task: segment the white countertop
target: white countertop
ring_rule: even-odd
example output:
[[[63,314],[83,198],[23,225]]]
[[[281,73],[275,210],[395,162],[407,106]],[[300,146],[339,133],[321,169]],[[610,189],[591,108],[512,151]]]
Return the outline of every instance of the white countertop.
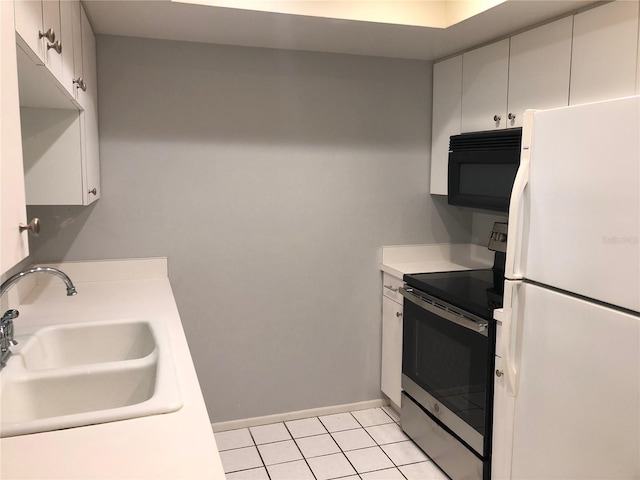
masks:
[[[163,318],[166,322],[184,407],[176,412],[77,428],[5,438],[0,439],[0,478],[5,479],[197,479],[225,479],[211,426],[167,274],[166,259],[144,259],[100,262],[83,262],[54,265],[69,275],[77,288],[78,295],[67,298],[63,282],[49,275],[38,274],[23,278],[21,291],[30,290],[17,307],[13,302],[10,307],[19,309],[20,317],[15,320],[15,337],[33,332],[45,325],[111,320],[122,318]],[[16,292],[10,300],[15,303]]]
[[[465,270],[473,269],[491,268],[493,264],[494,253],[485,247],[471,244],[427,244],[423,245],[382,246],[382,257],[380,265],[381,270],[401,279],[404,274]]]

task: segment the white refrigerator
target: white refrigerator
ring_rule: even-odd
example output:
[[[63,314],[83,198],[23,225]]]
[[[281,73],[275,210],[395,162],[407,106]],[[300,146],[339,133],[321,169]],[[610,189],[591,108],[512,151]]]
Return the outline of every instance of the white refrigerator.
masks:
[[[526,113],[520,166],[514,185],[509,211],[504,308],[495,312],[498,325],[494,426],[493,479],[640,479],[640,96]]]

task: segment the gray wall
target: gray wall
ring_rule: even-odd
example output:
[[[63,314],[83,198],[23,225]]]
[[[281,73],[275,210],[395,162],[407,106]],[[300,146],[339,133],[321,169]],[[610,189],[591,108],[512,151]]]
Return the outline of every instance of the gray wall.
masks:
[[[471,243],[478,245],[487,246],[488,244],[490,234],[493,228],[494,222],[508,223],[508,215],[486,211],[473,211],[472,216]]]
[[[35,245],[31,261],[45,261],[167,256],[172,284],[211,419],[215,422],[380,398],[381,284],[378,266],[380,245],[470,241],[472,213],[446,206],[446,200],[428,196],[431,106],[431,64],[426,62],[246,48],[104,36],[98,36],[98,60],[102,199],[90,208],[31,207],[29,213],[43,217],[45,232]]]

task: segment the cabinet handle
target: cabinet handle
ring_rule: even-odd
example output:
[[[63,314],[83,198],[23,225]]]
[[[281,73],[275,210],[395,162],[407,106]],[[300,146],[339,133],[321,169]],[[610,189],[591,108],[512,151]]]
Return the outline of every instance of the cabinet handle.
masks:
[[[78,78],[73,80],[73,84],[77,85],[76,86],[84,91],[87,89],[86,84],[83,79],[82,77],[78,77]]]
[[[504,370],[501,370],[497,369],[496,372],[496,376],[498,377],[502,377],[504,372],[502,371]]]
[[[89,194],[97,195],[97,189],[94,187],[93,189],[89,190],[88,191]]]
[[[62,52],[62,46],[60,42],[61,41],[55,41],[54,43],[50,44],[47,45],[47,50],[52,49],[58,53],[59,54],[63,53]]]
[[[396,312],[396,317],[399,318],[403,316],[403,313],[401,312]]]
[[[508,114],[508,119],[511,120],[515,120],[516,116],[515,114],[511,113]]]
[[[19,228],[20,232],[26,230],[32,234],[34,236],[39,236],[40,232],[40,226],[41,224],[39,218],[33,218],[27,225],[21,224],[19,224]]]
[[[45,32],[39,31],[38,33],[40,39],[45,38],[51,43],[55,42],[55,32],[50,28]]]
[[[501,118],[502,117],[498,115],[494,115],[493,120],[496,122],[500,122]]]
[[[386,288],[394,292],[395,293],[396,293],[400,290],[398,288],[394,288],[390,285],[384,285],[384,288]]]

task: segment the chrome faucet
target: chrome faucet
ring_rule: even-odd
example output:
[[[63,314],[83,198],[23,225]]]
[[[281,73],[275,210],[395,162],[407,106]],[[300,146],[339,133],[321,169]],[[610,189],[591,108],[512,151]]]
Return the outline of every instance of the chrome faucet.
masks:
[[[0,351],[1,355],[0,362],[0,369],[4,367],[7,359],[12,355],[9,347],[18,344],[14,339],[14,331],[13,320],[19,316],[18,310],[10,309],[3,314],[0,323]],[[67,291],[67,296],[72,296],[78,294],[70,278],[63,272],[57,269],[50,267],[34,267],[16,274],[12,276],[0,285],[0,297],[13,285],[26,276],[38,273],[46,273],[51,274],[60,278],[64,281]]]

